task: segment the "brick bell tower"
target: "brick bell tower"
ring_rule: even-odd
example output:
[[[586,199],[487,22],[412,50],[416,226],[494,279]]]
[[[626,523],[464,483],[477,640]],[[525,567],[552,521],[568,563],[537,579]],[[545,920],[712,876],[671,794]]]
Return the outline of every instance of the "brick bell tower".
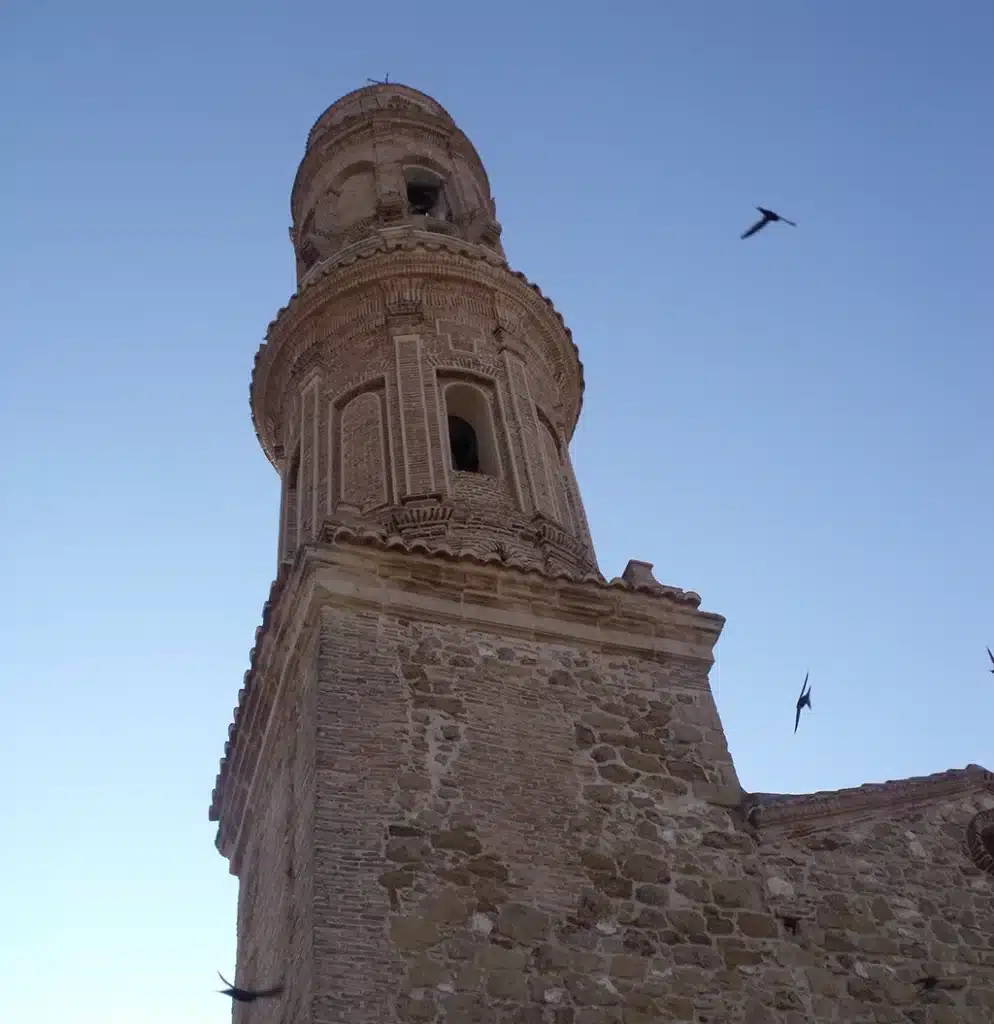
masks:
[[[472,144],[438,103],[412,88],[387,83],[357,90],[332,105],[311,129],[290,198],[298,290],[270,325],[252,374],[251,409],[260,444],[282,479],[278,568],[229,733],[211,807],[219,849],[239,878],[237,984],[250,987],[285,981],[283,998],[235,1008],[235,1019],[261,1022],[571,1022],[584,997],[565,986],[576,914],[592,913],[580,849],[622,843],[639,823],[628,814],[610,839],[615,790],[640,778],[654,799],[700,793],[718,805],[738,800],[738,786],[708,687],[707,672],[723,619],[698,611],[698,595],[659,585],[646,563],[630,562],[622,579],[607,582],[599,571],[567,447],[580,413],[584,374],[570,333],[548,299],[505,261],[487,174]],[[686,713],[682,772],[647,742],[640,767],[596,761],[591,752],[608,734],[646,735],[672,720],[678,703]],[[690,741],[709,746],[706,760],[685,757]]]

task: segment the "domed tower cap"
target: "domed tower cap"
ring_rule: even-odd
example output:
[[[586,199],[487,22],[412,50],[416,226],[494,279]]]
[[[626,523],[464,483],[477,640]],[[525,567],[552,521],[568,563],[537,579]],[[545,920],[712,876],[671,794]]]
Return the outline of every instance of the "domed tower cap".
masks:
[[[327,131],[349,119],[383,110],[403,110],[405,107],[445,122],[448,127],[456,128],[454,120],[444,107],[431,97],[411,87],[397,83],[377,83],[362,87],[347,94],[328,107],[315,123],[308,135],[306,149],[310,149]]]

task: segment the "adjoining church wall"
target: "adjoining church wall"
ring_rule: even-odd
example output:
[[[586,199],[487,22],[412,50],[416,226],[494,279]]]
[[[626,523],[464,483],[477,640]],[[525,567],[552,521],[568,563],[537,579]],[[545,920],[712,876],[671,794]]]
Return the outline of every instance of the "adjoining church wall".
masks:
[[[884,806],[855,821],[844,814],[800,828],[806,835],[760,828],[759,859],[767,902],[784,928],[777,958],[800,982],[789,1002],[810,1021],[930,1022],[936,1024],[988,1024],[994,1020],[994,876],[978,868],[965,845],[971,823],[979,813],[994,807],[994,793],[980,791],[917,807]],[[927,991],[913,983],[929,975],[939,979],[939,984]]]

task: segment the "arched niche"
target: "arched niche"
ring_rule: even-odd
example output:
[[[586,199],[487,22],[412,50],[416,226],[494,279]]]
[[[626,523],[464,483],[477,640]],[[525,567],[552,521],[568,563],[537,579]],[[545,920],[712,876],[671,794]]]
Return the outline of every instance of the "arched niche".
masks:
[[[389,501],[388,453],[384,410],[385,392],[382,379],[344,397],[335,406],[334,435],[337,439],[338,489],[339,501],[362,511],[380,506]]]
[[[328,192],[332,201],[330,209],[332,230],[340,230],[358,221],[374,215],[376,205],[376,188],[375,167],[370,161],[363,160],[351,164],[339,173],[332,182]]]

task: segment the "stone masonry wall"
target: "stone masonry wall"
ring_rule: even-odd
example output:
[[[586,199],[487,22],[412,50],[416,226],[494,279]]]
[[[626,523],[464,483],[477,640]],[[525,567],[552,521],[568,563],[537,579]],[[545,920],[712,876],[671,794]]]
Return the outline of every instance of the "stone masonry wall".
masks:
[[[734,773],[707,684],[704,667],[668,657],[655,661],[410,621],[330,607],[323,615],[319,710],[316,911],[323,1022],[435,1021],[504,1024],[647,1024],[652,1021],[792,1020],[769,1011],[795,983],[788,973],[751,977],[738,969],[757,952],[767,955],[780,924],[764,904],[752,839],[742,831],[735,813],[701,799],[734,788]],[[729,994],[721,991],[724,976],[737,979]]]
[[[782,923],[788,923],[778,955],[783,971],[802,982],[786,1001],[811,1021],[953,1024],[988,1024],[994,1020],[994,880],[974,865],[963,849],[966,826],[978,811],[994,806],[994,795],[977,794],[944,803],[822,828],[805,836],[765,835],[759,850],[767,899]],[[913,982],[928,974],[943,979],[942,985],[923,993]]]
[[[704,674],[705,668],[670,657],[649,660],[338,608],[323,612],[319,689],[315,915],[319,1022],[477,1024],[643,1024],[675,1020],[697,1024],[808,1024],[814,1022],[947,1024],[992,1021],[992,887],[960,849],[969,807],[947,807],[901,820],[760,843],[739,812],[704,800],[735,788],[735,775]],[[921,993],[910,983],[930,966],[947,970],[955,963],[969,980],[961,988]]]

